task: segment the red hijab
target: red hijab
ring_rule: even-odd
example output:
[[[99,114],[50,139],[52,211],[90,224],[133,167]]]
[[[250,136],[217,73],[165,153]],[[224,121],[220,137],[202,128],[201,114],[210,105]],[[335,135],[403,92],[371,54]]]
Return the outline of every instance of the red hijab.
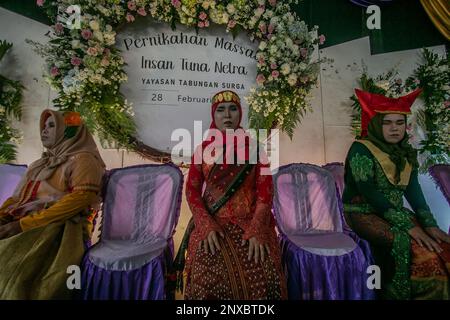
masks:
[[[242,151],[238,153],[238,149],[245,147],[245,160],[249,160],[249,136],[241,126],[242,116],[242,108],[239,96],[234,92],[230,90],[226,90],[217,93],[212,97],[211,114],[212,121],[210,125],[208,135],[201,145],[201,152],[205,154],[210,154],[214,155],[216,149],[219,150],[225,149],[223,160],[223,163],[226,168],[227,164],[227,159],[234,159],[232,164],[236,164],[236,154],[240,160],[244,160],[241,155]],[[234,132],[234,143],[231,143],[231,137],[225,130],[220,132],[222,139],[216,142],[217,132],[212,130],[219,130],[214,119],[214,115],[219,104],[224,103],[225,102],[234,102],[238,108],[239,112],[239,123]],[[238,143],[244,139],[245,143],[242,147]],[[215,151],[208,152],[213,149]]]

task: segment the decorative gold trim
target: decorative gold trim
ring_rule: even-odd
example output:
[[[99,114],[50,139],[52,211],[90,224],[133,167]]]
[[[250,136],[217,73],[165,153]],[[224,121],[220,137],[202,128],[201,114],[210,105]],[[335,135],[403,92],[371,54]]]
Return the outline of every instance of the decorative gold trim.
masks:
[[[217,103],[226,102],[235,102],[240,104],[240,99],[234,92],[230,91],[226,91],[216,94],[213,98],[213,104]]]
[[[399,186],[408,186],[412,170],[411,164],[407,160],[404,170],[400,174],[400,180],[396,185],[395,180],[395,176],[396,168],[394,163],[389,159],[389,155],[385,153],[377,147],[369,140],[356,140],[360,143],[367,147],[367,148],[372,154],[376,159],[382,168],[386,176],[392,185]]]

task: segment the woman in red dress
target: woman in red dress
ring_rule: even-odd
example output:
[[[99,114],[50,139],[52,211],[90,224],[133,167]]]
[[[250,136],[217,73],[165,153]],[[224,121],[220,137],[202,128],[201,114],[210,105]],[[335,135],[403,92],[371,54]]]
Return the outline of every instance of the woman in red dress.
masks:
[[[249,139],[244,139],[245,143],[232,143],[228,133],[232,132],[235,136],[246,135],[240,126],[242,112],[240,100],[237,94],[231,91],[218,92],[213,98],[211,114],[213,119],[209,137],[198,147],[189,171],[186,190],[186,195],[193,217],[190,222],[175,262],[175,266],[183,265],[182,261],[187,246],[186,276],[187,280],[185,299],[246,299],[283,299],[287,296],[284,276],[282,271],[279,245],[275,230],[275,221],[271,212],[273,191],[273,186],[268,164],[262,164],[260,160],[252,161],[250,157]],[[244,159],[240,156],[242,152],[237,151],[244,146]],[[211,157],[204,157],[207,152]],[[195,162],[201,158],[200,164]],[[211,135],[212,130],[217,134]]]

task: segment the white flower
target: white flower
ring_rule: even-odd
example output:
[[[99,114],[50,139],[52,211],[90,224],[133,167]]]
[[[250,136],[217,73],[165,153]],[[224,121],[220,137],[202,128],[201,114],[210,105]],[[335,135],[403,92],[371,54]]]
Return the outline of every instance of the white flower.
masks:
[[[106,16],[110,16],[111,14],[111,12],[106,8],[102,5],[97,5],[97,9],[104,15]]]
[[[205,1],[202,3],[202,7],[206,10],[210,7],[210,2],[209,1]]]
[[[291,15],[293,14],[289,12],[285,14],[284,17],[284,18],[288,20],[289,23],[293,23],[294,21],[295,20],[293,15]]]
[[[263,51],[267,46],[267,43],[265,41],[261,41],[259,45],[259,49]]]
[[[291,69],[288,63],[286,63],[281,66],[281,70],[282,74],[287,75],[290,73]]]
[[[227,11],[231,14],[235,13],[236,10],[233,4],[231,3],[227,5]]]
[[[277,53],[278,49],[279,48],[275,45],[271,45],[270,49],[270,53],[273,54]]]
[[[94,38],[95,38],[101,42],[103,42],[104,39],[103,36],[102,32],[101,32],[97,30],[96,32],[95,30],[93,34]]]
[[[229,21],[229,15],[225,12],[223,12],[222,19],[222,23],[227,24]]]
[[[89,23],[90,28],[95,31],[98,30],[99,30],[99,23],[95,20],[91,20]]]
[[[294,86],[297,82],[297,76],[294,74],[290,74],[287,81],[288,81],[288,83],[292,86]]]
[[[249,21],[248,23],[250,28],[253,28],[255,25],[258,19],[256,17],[252,17]]]
[[[259,18],[264,12],[265,9],[261,8],[259,8],[255,10],[255,17]]]
[[[388,80],[383,80],[378,82],[377,81],[376,86],[377,86],[385,90],[388,90],[390,86],[390,84]]]
[[[275,25],[277,25],[279,22],[279,17],[275,16],[271,18],[270,23],[270,24]]]
[[[115,44],[115,38],[116,34],[114,33],[105,33],[104,35],[103,33],[105,43],[107,44],[105,45],[111,45]]]
[[[265,17],[269,18],[273,17],[273,11],[269,10],[268,9],[265,13]]]
[[[95,74],[90,78],[91,82],[96,83],[102,82],[101,81],[101,75],[97,74]]]
[[[75,49],[80,48],[80,41],[78,40],[72,40],[71,43],[72,48]]]

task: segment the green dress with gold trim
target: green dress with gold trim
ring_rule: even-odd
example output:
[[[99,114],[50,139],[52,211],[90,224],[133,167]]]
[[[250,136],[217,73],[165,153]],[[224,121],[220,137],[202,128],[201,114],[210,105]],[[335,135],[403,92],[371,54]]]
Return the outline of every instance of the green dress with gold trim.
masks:
[[[345,187],[343,195],[343,199],[346,219],[349,225],[363,238],[369,241],[376,261],[382,268],[382,294],[385,299],[409,299],[414,296],[415,284],[411,282],[411,238],[407,232],[417,224],[424,228],[438,226],[426,202],[418,181],[418,171],[408,163],[400,174],[396,176],[394,163],[389,159],[389,155],[383,152],[368,140],[358,140],[353,143],[347,155],[345,166]],[[404,207],[403,196],[407,199],[413,211]],[[443,295],[448,297],[448,281],[446,281],[447,292]],[[390,260],[390,263],[379,263],[383,260]],[[386,276],[383,280],[383,272]]]

